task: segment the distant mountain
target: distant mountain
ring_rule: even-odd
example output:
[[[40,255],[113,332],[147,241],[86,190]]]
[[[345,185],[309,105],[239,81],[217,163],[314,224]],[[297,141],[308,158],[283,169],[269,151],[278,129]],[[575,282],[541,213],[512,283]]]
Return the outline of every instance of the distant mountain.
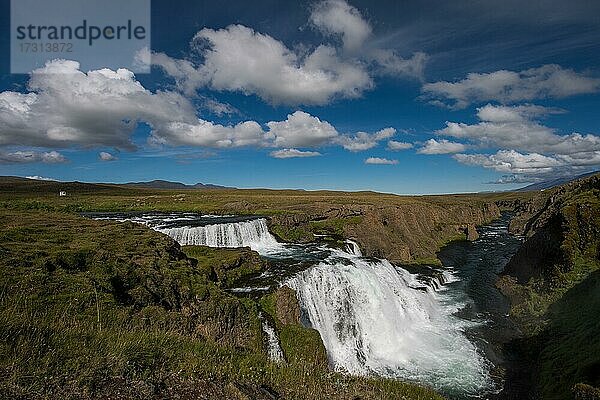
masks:
[[[598,173],[600,171],[591,172],[577,176],[565,177],[557,178],[532,184],[516,190],[516,191],[520,192],[533,191],[538,191],[547,189],[573,181],[579,179],[591,176]]]
[[[233,189],[232,187],[228,187],[210,184],[197,183],[193,185],[189,185],[178,182],[174,182],[162,180],[154,180],[146,182],[133,182],[124,184],[124,186],[145,188],[160,189],[186,190],[191,189]]]

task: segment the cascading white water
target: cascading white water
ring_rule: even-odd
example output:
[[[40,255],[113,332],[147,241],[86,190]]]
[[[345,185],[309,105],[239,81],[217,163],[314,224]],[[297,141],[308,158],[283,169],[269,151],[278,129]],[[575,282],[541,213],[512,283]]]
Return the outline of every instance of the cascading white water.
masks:
[[[436,276],[432,277],[429,282],[427,286],[427,290],[431,290],[436,291],[446,290],[448,284],[459,281],[459,279],[454,275],[452,271],[444,270]]]
[[[284,361],[284,356],[275,329],[271,326],[267,320],[263,318],[262,314],[259,314],[259,317],[262,321],[262,329],[266,336],[267,342],[267,352],[270,360],[275,362],[280,363]]]
[[[168,235],[183,245],[201,245],[213,247],[250,247],[254,250],[260,251],[266,249],[271,249],[280,247],[280,245],[268,230],[267,224],[265,218],[260,218],[247,221],[213,224],[203,226],[191,227],[155,228],[159,231]]]
[[[306,312],[312,326],[319,331],[333,366],[336,370],[362,375],[374,374],[411,380],[429,384],[435,388],[462,393],[477,393],[490,387],[487,362],[478,352],[476,348],[464,335],[465,322],[451,315],[462,307],[451,301],[445,301],[436,290],[420,290],[415,288],[422,287],[416,276],[403,269],[395,267],[385,260],[372,261],[340,251],[334,251],[331,257],[316,266],[300,273],[285,284],[295,289],[302,307]]]
[[[345,241],[346,245],[346,251],[351,254],[358,256],[362,256],[362,251],[361,253],[360,246],[354,241],[349,239]]]

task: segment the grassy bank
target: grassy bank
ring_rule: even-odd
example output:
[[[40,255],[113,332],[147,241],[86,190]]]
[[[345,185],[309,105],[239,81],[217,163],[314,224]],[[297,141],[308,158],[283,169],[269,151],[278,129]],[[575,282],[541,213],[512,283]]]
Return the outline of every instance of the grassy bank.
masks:
[[[510,314],[525,334],[520,344],[524,356],[531,365],[534,397],[546,399],[571,399],[576,386],[580,389],[586,385],[600,387],[600,327],[597,320],[600,313],[600,225],[600,177],[596,176],[578,182],[572,183],[543,194],[536,201],[538,208],[527,222],[527,240],[507,266],[506,273],[499,281],[499,287],[511,300],[512,305]],[[582,398],[596,399],[600,397],[591,397],[592,390]]]

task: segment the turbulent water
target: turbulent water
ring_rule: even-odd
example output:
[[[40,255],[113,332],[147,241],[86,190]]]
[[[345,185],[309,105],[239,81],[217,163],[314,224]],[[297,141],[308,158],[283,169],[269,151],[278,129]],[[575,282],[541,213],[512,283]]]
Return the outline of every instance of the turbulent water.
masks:
[[[240,294],[265,293],[284,283],[296,290],[306,324],[318,330],[326,347],[331,366],[337,370],[359,375],[376,375],[410,380],[431,386],[452,398],[484,397],[498,389],[499,385],[489,375],[499,360],[499,355],[490,348],[488,340],[494,339],[486,327],[503,323],[506,306],[493,284],[497,273],[518,242],[506,232],[507,219],[483,229],[481,241],[448,248],[441,253],[446,269],[425,268],[411,271],[392,265],[386,260],[363,257],[358,244],[348,239],[340,249],[317,243],[306,245],[281,244],[269,233],[265,218],[152,213],[131,215],[121,214],[94,214],[93,218],[129,220],[145,224],[172,237],[180,243],[218,247],[234,247],[249,246],[271,261],[272,268],[232,291]],[[274,328],[263,318],[262,323],[270,358],[276,362],[284,359]]]
[[[320,332],[332,364],[336,370],[362,375],[372,374],[424,382],[448,392],[476,393],[491,388],[492,383],[488,376],[489,365],[474,345],[465,336],[463,330],[469,323],[452,315],[463,305],[454,302],[430,286],[425,286],[416,276],[401,268],[394,267],[387,260],[370,260],[341,251],[334,251],[331,256],[316,266],[302,272],[287,282],[297,293],[302,306],[307,312],[311,325]]]
[[[348,253],[358,256],[362,256],[362,253],[358,244],[355,242],[351,240],[347,240],[345,241],[346,245],[345,248]]]
[[[269,233],[265,219],[255,219],[255,220],[236,222],[221,224],[214,224],[196,227],[183,227],[161,228],[157,230],[170,236],[182,245],[201,245],[213,247],[243,247],[247,246],[256,250],[263,249],[268,250],[281,247],[277,242],[273,236]]]
[[[259,315],[261,322],[262,329],[266,337],[267,341],[267,350],[269,358],[272,361],[279,363],[284,361],[284,355],[280,345],[278,337],[276,332],[272,325],[267,321],[261,313]]]

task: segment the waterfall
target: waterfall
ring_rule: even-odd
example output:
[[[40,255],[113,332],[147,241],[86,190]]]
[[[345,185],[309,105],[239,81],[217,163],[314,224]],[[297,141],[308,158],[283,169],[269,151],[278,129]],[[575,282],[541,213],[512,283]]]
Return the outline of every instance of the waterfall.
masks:
[[[169,214],[161,213],[150,213],[130,215],[124,213],[100,214],[93,214],[91,218],[103,220],[130,221],[145,225],[157,231],[168,235],[182,245],[202,245],[212,247],[225,247],[229,248],[244,247],[249,247],[263,255],[272,255],[285,253],[285,247],[274,238],[269,232],[265,218],[244,219],[244,217],[229,215],[202,215],[190,213],[173,213]]]
[[[346,251],[351,254],[358,256],[362,256],[362,253],[359,246],[356,242],[349,239],[345,241],[346,245]]]
[[[264,317],[261,312],[259,315],[259,319],[261,319],[261,323],[262,329],[266,336],[267,342],[267,349],[268,355],[270,360],[275,362],[280,363],[284,361],[284,356],[276,333],[274,328],[270,324]]]
[[[465,292],[447,289],[460,285],[448,286],[459,279],[451,270],[438,271],[434,269],[428,274],[413,274],[386,261],[363,257],[359,245],[353,240],[345,240],[344,251],[321,244],[303,245],[281,244],[268,232],[267,221],[263,218],[248,219],[244,217],[183,214],[156,214],[137,215],[100,215],[95,218],[125,220],[142,223],[170,236],[183,245],[202,245],[214,247],[249,247],[276,263],[281,259],[281,268],[274,269],[252,285],[229,289],[235,293],[269,291],[275,278],[295,290],[303,312],[303,320],[319,332],[326,348],[331,366],[336,370],[356,375],[375,375],[413,381],[430,386],[451,397],[479,397],[495,388],[489,374],[491,366],[467,337],[466,330],[476,324],[454,315],[470,301]],[[261,327],[269,359],[283,363],[284,357],[276,331],[270,321],[260,314]],[[312,267],[296,272],[310,263]]]
[[[260,218],[247,221],[213,224],[203,226],[189,227],[156,228],[157,230],[170,236],[182,245],[201,245],[213,247],[250,247],[254,250],[260,251],[266,249],[279,247],[280,245],[273,236],[269,233],[265,218]]]
[[[448,284],[455,282],[459,280],[453,273],[453,272],[448,270],[444,270],[439,272],[434,276],[430,279],[427,286],[429,290],[437,291],[446,290]]]
[[[299,301],[313,328],[319,331],[334,369],[360,375],[374,374],[428,383],[435,388],[465,393],[478,393],[492,385],[488,376],[489,365],[464,334],[465,322],[451,315],[461,307],[453,302],[442,298],[443,292],[414,289],[422,286],[416,276],[403,269],[395,267],[385,260],[372,261],[340,251],[335,251],[329,258],[315,266],[298,274],[285,284],[296,290]]]

